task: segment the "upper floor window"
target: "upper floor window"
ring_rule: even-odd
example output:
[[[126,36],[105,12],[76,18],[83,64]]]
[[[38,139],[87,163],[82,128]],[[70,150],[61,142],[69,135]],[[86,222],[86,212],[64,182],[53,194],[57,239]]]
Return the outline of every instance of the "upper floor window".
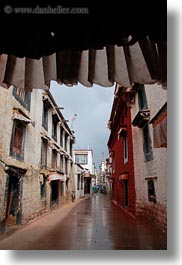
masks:
[[[64,171],[64,167],[63,162],[64,158],[62,154],[60,156],[60,168],[63,172]]]
[[[52,136],[55,141],[57,141],[57,127],[59,120],[58,116],[55,114],[53,114],[52,117]]]
[[[52,161],[51,165],[52,163],[52,168],[57,168],[57,151],[56,150],[52,150]]]
[[[72,141],[70,141],[70,156],[72,156],[72,153],[73,145]]]
[[[63,129],[64,128],[60,127],[60,146],[64,147],[63,146]]]
[[[24,148],[25,130],[26,128],[24,123],[17,121],[19,120],[14,120],[14,125],[13,125],[11,141],[10,150],[10,156],[11,156],[19,160],[23,160],[24,158]]]
[[[20,104],[29,111],[30,111],[31,96],[31,92],[27,91],[26,91],[22,88],[13,87],[13,91],[12,93],[13,95]]]
[[[65,158],[65,174],[68,174],[68,160],[69,159]]]
[[[124,133],[123,136],[123,148],[124,158],[124,162],[125,164],[128,160],[128,144],[127,133]]]
[[[75,154],[75,163],[79,164],[83,164],[84,166],[84,164],[88,164],[88,155],[86,154]]]
[[[148,109],[147,99],[145,91],[145,89],[144,85],[140,84],[138,86],[138,97],[139,109],[141,110]]]
[[[145,161],[148,161],[153,160],[153,153],[151,140],[149,128],[149,127],[148,123],[143,129],[142,132],[143,130],[143,149]]]
[[[41,167],[46,168],[47,168],[47,153],[48,145],[48,141],[42,138],[41,149]]]
[[[43,106],[42,121],[42,125],[47,131],[48,129],[48,108],[46,104],[44,103],[46,102],[43,102]]]
[[[65,151],[67,151],[67,147],[68,139],[68,135],[69,134],[65,133]]]

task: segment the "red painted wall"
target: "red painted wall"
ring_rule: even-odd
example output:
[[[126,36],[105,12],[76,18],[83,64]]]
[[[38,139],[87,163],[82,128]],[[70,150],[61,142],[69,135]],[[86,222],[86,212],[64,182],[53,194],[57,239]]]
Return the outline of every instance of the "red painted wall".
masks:
[[[109,151],[114,151],[114,162],[113,160],[115,170],[113,174],[112,175],[114,183],[113,198],[118,204],[127,209],[130,213],[135,213],[135,208],[136,196],[135,192],[134,173],[133,150],[132,138],[131,123],[131,118],[130,107],[127,107],[127,111],[125,113],[125,117],[123,118],[122,119],[123,113],[121,113],[121,117],[116,127],[111,141],[112,143],[109,147]],[[128,160],[125,164],[124,162],[124,142],[123,137],[118,138],[118,133],[119,129],[124,125],[125,125],[127,129],[128,151]],[[126,206],[125,185],[125,181],[118,178],[123,172],[128,172],[128,206]]]

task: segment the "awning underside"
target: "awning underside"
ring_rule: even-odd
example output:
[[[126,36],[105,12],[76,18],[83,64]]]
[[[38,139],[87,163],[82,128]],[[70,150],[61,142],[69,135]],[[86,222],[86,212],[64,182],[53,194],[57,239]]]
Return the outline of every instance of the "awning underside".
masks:
[[[10,85],[31,90],[34,88],[46,88],[50,86],[50,80],[55,80],[61,84],[65,84],[71,86],[80,83],[87,87],[97,84],[106,87],[110,87],[116,82],[122,86],[126,87],[130,86],[135,82],[145,84],[150,84],[158,81],[165,85],[167,78],[167,68],[166,64],[167,60],[167,4],[165,0],[142,1],[129,1],[122,2],[114,0],[98,4],[95,6],[87,1],[75,1],[72,3],[61,1],[61,7],[85,7],[89,13],[69,14],[39,14],[16,13],[14,8],[21,7],[18,3],[14,4],[7,3],[12,7],[11,13],[7,14],[4,10],[4,5],[1,6],[1,12],[0,21],[2,26],[1,31],[0,54],[0,82],[3,86]],[[54,7],[60,6],[60,1],[54,3]],[[31,7],[29,3],[24,3],[23,6]],[[46,0],[42,6],[47,6]],[[49,7],[53,6],[50,2]],[[24,23],[25,27],[21,27]]]
[[[60,174],[59,174],[55,172],[56,173],[51,173],[48,177],[48,181],[50,182],[56,180],[64,181],[64,175]]]
[[[94,83],[104,87],[111,87],[115,82],[125,87],[131,87],[134,82],[144,84],[151,84],[157,82],[159,82],[165,85],[167,78],[167,72],[166,57],[167,48],[164,42],[156,44],[152,43],[148,38],[145,38],[131,46],[125,45],[120,47],[111,45],[99,50],[92,49],[84,51],[76,51],[64,50],[42,58],[38,60],[27,58],[19,58],[12,55],[0,55],[0,84],[4,86],[6,85],[12,85],[29,90],[40,88],[50,88],[50,81],[54,80],[61,84],[72,86],[80,83],[87,87],[91,87]]]

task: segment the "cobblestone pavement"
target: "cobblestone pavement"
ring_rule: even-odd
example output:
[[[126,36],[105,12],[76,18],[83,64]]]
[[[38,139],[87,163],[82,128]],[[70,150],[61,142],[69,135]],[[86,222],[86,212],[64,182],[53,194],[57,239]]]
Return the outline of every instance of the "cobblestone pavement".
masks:
[[[89,196],[80,201],[53,211],[49,215],[44,216],[30,224],[18,229],[12,234],[4,238],[0,242],[0,249],[20,249],[41,250],[45,249],[54,250],[138,250],[167,250],[166,235],[162,232],[153,224],[143,218],[133,218],[127,214],[119,207],[110,201],[109,196],[102,194],[94,194],[93,196]]]

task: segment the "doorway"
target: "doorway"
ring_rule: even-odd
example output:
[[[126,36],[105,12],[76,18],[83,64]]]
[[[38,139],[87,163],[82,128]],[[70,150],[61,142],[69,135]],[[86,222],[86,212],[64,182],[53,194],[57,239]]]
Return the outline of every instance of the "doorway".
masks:
[[[20,204],[21,202],[21,196],[20,192],[21,182],[21,178],[16,176],[8,176],[7,181],[7,201],[6,208],[5,223],[7,226],[11,226],[16,225],[20,222],[21,210]]]
[[[84,194],[90,194],[91,180],[91,178],[84,178]]]
[[[59,181],[57,180],[55,180],[51,182],[51,206],[53,207],[57,205],[58,204],[59,194]]]

